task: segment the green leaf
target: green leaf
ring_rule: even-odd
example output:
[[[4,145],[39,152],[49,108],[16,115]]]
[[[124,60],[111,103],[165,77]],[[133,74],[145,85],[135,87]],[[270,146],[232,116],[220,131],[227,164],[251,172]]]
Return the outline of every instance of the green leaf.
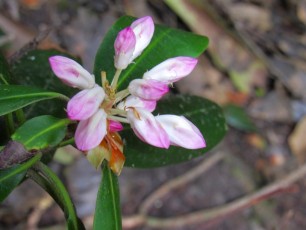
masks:
[[[24,177],[27,170],[35,163],[40,159],[41,155],[42,154],[38,154],[32,158],[24,163],[19,165],[16,165],[10,168],[2,170],[0,170],[0,202],[2,202],[13,190],[20,183]]]
[[[105,229],[118,230],[122,229],[121,219],[120,202],[120,197],[118,181],[117,177],[105,163],[103,169],[103,174],[102,179],[99,190],[97,195],[96,206],[93,229],[96,230]]]
[[[32,169],[28,171],[28,176],[41,186],[44,190],[50,194],[57,203],[60,206],[64,213],[67,221],[67,229],[80,230],[86,229],[85,228],[81,221],[77,216],[75,208],[69,195],[64,185],[58,177],[49,167],[45,165],[41,162],[36,163]]]
[[[49,57],[56,55],[68,56],[69,58],[76,59],[64,53],[56,50],[34,50],[29,52],[21,58],[18,62],[13,65],[11,70],[13,76],[13,80],[15,84],[32,86],[36,86],[40,88],[45,89],[63,94],[69,97],[75,94],[79,90],[73,88],[66,85],[57,78],[53,73],[50,67],[49,61]],[[59,117],[66,117],[66,113],[64,109],[66,106],[66,102],[50,100],[42,103],[38,103],[29,107],[25,111],[27,117],[33,117],[39,115],[48,114],[53,115]]]
[[[168,149],[162,149],[151,146],[139,140],[129,127],[120,133],[125,143],[124,152],[126,159],[125,166],[132,167],[146,168],[163,166],[183,162],[202,155],[218,144],[226,134],[227,128],[224,116],[221,108],[216,104],[206,99],[194,96],[188,96],[184,95],[176,96],[171,95],[164,100],[159,101],[155,114],[172,114],[185,116],[188,119],[198,127],[206,140],[207,147],[202,149],[192,150],[185,149],[180,147],[172,146]]]
[[[256,128],[254,124],[243,108],[236,105],[230,104],[225,106],[224,105],[223,109],[226,119],[227,123],[233,127],[243,131],[247,131],[252,132],[256,131]]]
[[[60,143],[65,136],[67,126],[70,122],[70,119],[61,119],[48,115],[44,115],[42,116],[36,117],[29,120],[16,130],[16,132],[12,135],[12,139],[21,143],[28,149],[41,149],[54,146]]]
[[[0,116],[4,115],[17,110],[33,103],[44,100],[63,97],[63,95],[59,94],[59,93],[47,91],[42,89],[35,88],[27,86],[17,85],[0,85]]]
[[[149,45],[138,58],[134,60],[135,63],[129,65],[129,67],[121,73],[118,83],[118,89],[120,90],[126,88],[131,80],[142,77],[145,72],[168,58],[179,56],[184,56],[197,57],[208,47],[208,38],[187,32],[159,25],[155,25],[155,31],[152,39]],[[115,73],[114,62],[114,41],[119,31],[128,26],[135,20],[135,18],[124,16],[115,23],[107,34],[99,48],[95,58],[94,73],[96,78],[96,82],[100,82],[101,76],[101,71],[106,71],[108,79],[111,80]]]
[[[8,84],[10,81],[11,76],[10,73],[8,64],[5,58],[0,51],[0,85],[3,84]]]

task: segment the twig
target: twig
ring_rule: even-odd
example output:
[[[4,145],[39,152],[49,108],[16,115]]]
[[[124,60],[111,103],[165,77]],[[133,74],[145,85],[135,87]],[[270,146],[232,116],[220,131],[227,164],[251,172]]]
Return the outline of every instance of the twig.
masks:
[[[39,44],[48,36],[51,31],[51,30],[49,27],[48,29],[41,31],[40,31],[38,35],[31,40],[33,41],[31,41],[25,45],[19,50],[12,55],[9,59],[8,61],[10,65],[14,64],[17,61],[24,55],[30,51],[36,49]]]
[[[224,153],[222,152],[216,152],[209,158],[204,160],[204,161],[194,168],[181,176],[177,177],[176,178],[169,181],[164,184],[156,190],[148,197],[142,203],[142,204],[139,209],[141,214],[147,214],[150,208],[154,203],[154,202],[173,190],[195,179],[200,175],[204,173],[217,163],[224,157]]]
[[[134,216],[123,218],[123,227],[128,228],[144,225],[151,227],[170,229],[171,228],[177,228],[188,225],[200,223],[205,223],[208,225],[215,223],[219,220],[234,214],[241,210],[252,206],[277,194],[288,192],[292,192],[292,184],[306,175],[306,164],[292,172],[287,176],[271,184],[266,186],[259,190],[249,195],[243,197],[221,206],[209,209],[205,209],[195,212],[184,215],[174,217],[166,218],[157,218],[149,216],[143,214],[139,214]]]

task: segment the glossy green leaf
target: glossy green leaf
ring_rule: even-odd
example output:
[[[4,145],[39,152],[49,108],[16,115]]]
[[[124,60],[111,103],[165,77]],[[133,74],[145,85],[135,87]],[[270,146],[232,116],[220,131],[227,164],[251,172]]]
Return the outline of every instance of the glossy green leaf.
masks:
[[[71,121],[68,119],[61,119],[48,115],[44,115],[42,116],[36,117],[29,120],[16,130],[16,132],[12,135],[12,139],[21,143],[28,149],[41,149],[54,146],[58,144],[62,141],[65,136],[67,126]]]
[[[243,108],[239,106],[231,104],[224,106],[223,108],[227,123],[231,126],[240,130],[244,131],[248,131],[252,132],[256,131],[256,128],[250,117],[247,114]]]
[[[11,70],[12,72],[14,84],[34,86],[63,94],[70,97],[79,91],[66,85],[57,78],[53,73],[50,67],[49,60],[48,62],[49,57],[56,55],[68,56],[70,58],[75,59],[65,53],[55,50],[34,50],[29,52],[21,58],[18,62],[13,65]],[[26,108],[25,112],[27,117],[31,117],[39,115],[48,114],[53,115],[59,117],[66,117],[66,113],[64,109],[66,106],[66,102],[62,101],[49,100],[43,102],[37,103]]]
[[[67,223],[67,229],[80,230],[84,230],[85,228],[82,222],[77,216],[75,208],[69,195],[63,183],[53,171],[47,166],[41,162],[38,162],[33,168],[28,171],[28,176],[41,186],[46,192],[48,192],[61,208],[63,210]]]
[[[59,94],[59,93],[47,91],[42,89],[30,87],[29,86],[17,85],[0,85],[0,116],[4,115],[17,110],[26,106],[34,103],[40,101],[50,99],[63,97],[63,95]]]
[[[0,202],[2,202],[13,190],[16,186],[18,186],[24,177],[27,170],[35,163],[40,159],[41,156],[42,155],[38,154],[29,160],[21,164],[16,165],[10,168],[2,170],[0,170]]]
[[[114,230],[118,230],[122,229],[121,219],[120,198],[118,179],[117,177],[105,163],[103,169],[102,181],[101,181],[99,190],[97,195],[96,206],[93,229],[95,230],[108,229]]]
[[[0,85],[9,83],[10,81],[11,75],[10,73],[8,64],[5,58],[0,51]]]
[[[137,78],[141,78],[144,73],[161,62],[169,58],[179,56],[184,56],[197,57],[208,47],[208,38],[202,36],[179,30],[174,29],[156,24],[153,37],[149,45],[137,59],[135,59],[133,64],[130,64],[128,68],[121,73],[118,83],[118,90],[123,89],[128,86],[129,82],[133,79]],[[94,72],[97,82],[100,82],[101,78],[101,71],[105,71],[110,82],[115,73],[114,62],[114,41],[119,31],[128,26],[135,20],[135,18],[124,16],[117,21],[112,27],[105,37],[100,47],[99,48],[95,58]]]
[[[120,133],[125,143],[124,152],[126,159],[125,166],[132,167],[138,167],[143,168],[156,167],[168,165],[186,161],[196,157],[201,156],[219,143],[226,133],[227,128],[224,116],[221,108],[216,104],[206,99],[194,96],[179,95],[181,96],[170,96],[165,99],[158,102],[158,106],[155,112],[155,115],[160,114],[172,114],[185,116],[188,119],[198,127],[206,140],[207,147],[202,149],[192,150],[185,149],[180,147],[172,146],[168,149],[162,149],[151,146],[139,140],[129,127]]]

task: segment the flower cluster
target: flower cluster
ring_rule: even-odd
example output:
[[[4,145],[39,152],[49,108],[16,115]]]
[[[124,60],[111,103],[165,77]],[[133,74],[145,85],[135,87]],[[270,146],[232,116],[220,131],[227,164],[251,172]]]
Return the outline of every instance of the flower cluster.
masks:
[[[69,86],[81,89],[68,103],[67,112],[69,119],[79,121],[75,134],[75,142],[78,149],[85,152],[91,161],[97,166],[101,163],[103,159],[107,159],[113,171],[119,174],[124,163],[123,142],[118,134],[123,128],[122,123],[129,123],[137,138],[151,145],[161,148],[167,148],[171,145],[179,146],[189,149],[198,149],[206,146],[204,139],[198,128],[183,116],[169,115],[159,115],[155,117],[152,113],[156,106],[156,102],[169,91],[169,86],[189,74],[197,64],[197,59],[181,56],[168,59],[146,72],[141,79],[131,80],[127,89],[117,92],[117,84],[121,71],[127,68],[143,51],[149,44],[154,34],[154,24],[151,18],[147,16],[134,21],[131,25],[119,32],[114,44],[115,53],[114,62],[116,72],[111,83],[106,80],[106,72],[102,72],[102,86],[96,85],[94,76],[73,60],[62,56],[54,56],[49,59],[51,67],[56,76]]]

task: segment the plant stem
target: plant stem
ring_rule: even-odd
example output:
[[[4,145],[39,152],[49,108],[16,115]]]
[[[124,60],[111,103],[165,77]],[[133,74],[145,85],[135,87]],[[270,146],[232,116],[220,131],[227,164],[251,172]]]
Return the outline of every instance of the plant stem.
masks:
[[[9,84],[4,77],[3,74],[0,74],[0,78],[5,85],[9,85]]]
[[[74,142],[74,137],[67,140],[63,141],[59,144],[59,147],[61,147],[71,144],[75,143]]]
[[[130,93],[128,89],[126,89],[121,91],[117,93],[116,92],[115,99],[116,97],[114,104],[115,102],[115,104],[123,99],[129,95]]]
[[[119,115],[126,116],[127,115],[127,111],[119,109],[111,109],[111,111],[110,111],[112,115],[121,114]]]
[[[26,121],[24,113],[22,109],[20,109],[16,111],[16,116],[19,123],[19,125],[21,125]]]
[[[5,116],[6,128],[8,136],[10,136],[14,133],[15,129],[14,124],[13,115],[14,114],[10,113]]]
[[[60,99],[68,102],[70,99],[70,98],[62,94],[59,94],[58,97]]]
[[[116,90],[119,77],[122,71],[121,69],[117,69],[115,73],[114,77],[111,84],[112,89]]]
[[[125,123],[129,123],[129,121],[125,118],[113,116],[112,115],[108,115],[107,117],[112,120],[113,120]]]
[[[61,181],[53,171],[49,167],[45,165],[41,162],[37,162],[33,167],[33,168],[28,171],[28,176],[41,186],[45,191],[49,193],[62,209],[65,215],[67,221],[67,225],[68,229],[74,229],[76,230],[81,229],[85,229],[82,223],[79,219],[76,214],[75,208],[67,191],[65,187]]]

